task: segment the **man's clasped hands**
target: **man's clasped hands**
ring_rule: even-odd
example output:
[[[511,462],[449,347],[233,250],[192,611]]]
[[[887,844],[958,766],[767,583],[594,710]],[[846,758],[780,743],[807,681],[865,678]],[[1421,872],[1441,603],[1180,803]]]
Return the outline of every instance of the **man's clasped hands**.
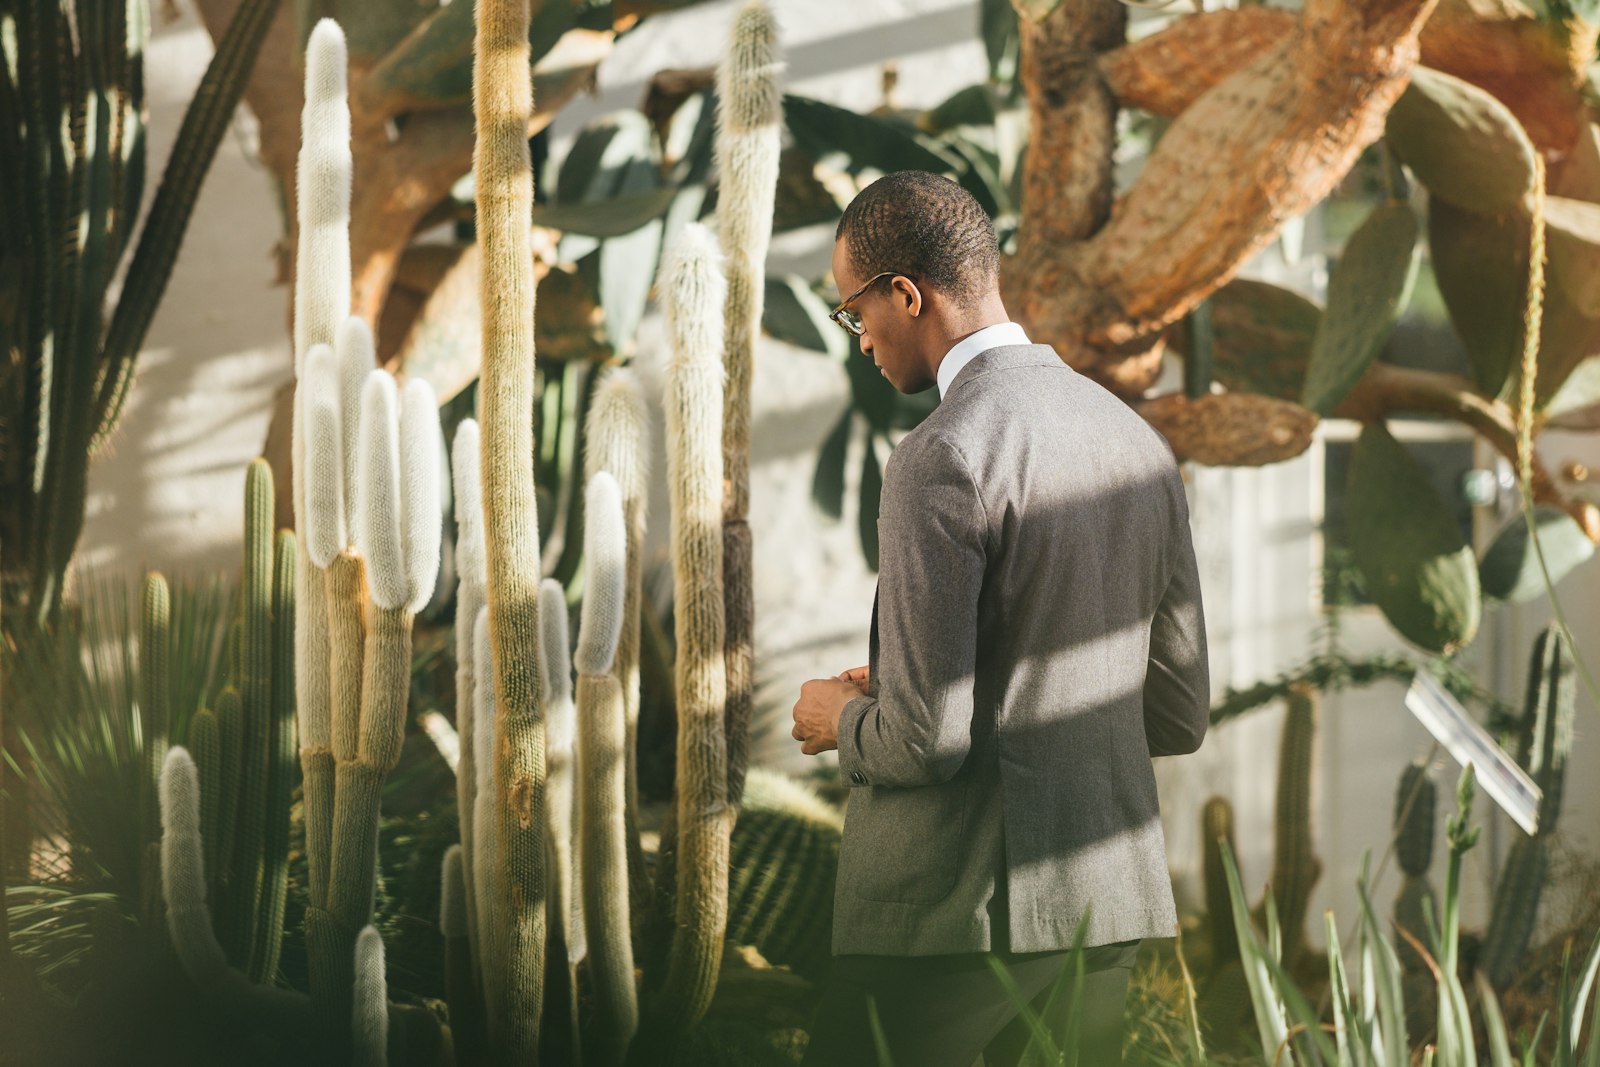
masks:
[[[844,707],[852,700],[868,694],[870,667],[862,666],[845,671],[834,678],[810,680],[802,684],[800,696],[793,708],[794,726],[792,736],[802,743],[801,752],[812,755],[837,748],[838,724]]]

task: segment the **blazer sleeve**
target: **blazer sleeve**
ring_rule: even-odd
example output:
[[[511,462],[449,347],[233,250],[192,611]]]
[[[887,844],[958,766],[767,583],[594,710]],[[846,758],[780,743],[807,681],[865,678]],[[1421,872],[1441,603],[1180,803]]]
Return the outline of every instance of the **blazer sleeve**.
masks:
[[[878,647],[871,695],[850,700],[839,719],[838,753],[843,780],[853,785],[920,786],[948,780],[959,770],[968,753],[973,712],[979,599],[986,562],[987,520],[975,483],[963,459],[946,439],[934,437],[902,441],[886,470],[880,518],[880,564],[877,622]]]
[[[1180,483],[1176,495],[1176,521],[1173,535],[1175,560],[1170,579],[1151,623],[1149,660],[1143,694],[1144,716],[1149,755],[1157,756],[1193,753],[1201,746],[1209,720],[1210,689],[1208,659],[1200,585],[1188,518],[1188,508]]]

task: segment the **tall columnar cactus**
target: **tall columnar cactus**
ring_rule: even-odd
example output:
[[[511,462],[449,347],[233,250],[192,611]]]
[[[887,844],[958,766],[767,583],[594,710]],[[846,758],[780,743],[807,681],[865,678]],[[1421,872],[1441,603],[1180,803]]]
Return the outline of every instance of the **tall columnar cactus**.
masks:
[[[1409,764],[1401,775],[1396,795],[1394,819],[1395,851],[1402,874],[1402,884],[1396,899],[1393,920],[1397,929],[1396,950],[1407,971],[1418,972],[1426,969],[1427,963],[1408,937],[1397,933],[1403,930],[1423,945],[1428,944],[1429,914],[1438,915],[1438,903],[1428,878],[1434,845],[1437,798],[1437,785],[1425,760]]]
[[[444,942],[444,978],[453,1043],[459,1063],[476,1063],[482,1059],[482,1004],[469,937],[469,906],[464,847],[456,843],[447,849],[443,859],[440,904],[440,927]]]
[[[477,909],[475,874],[470,861],[475,852],[475,814],[478,772],[475,714],[476,690],[474,628],[480,611],[486,606],[487,578],[484,551],[479,463],[479,429],[476,420],[466,419],[458,426],[452,448],[454,507],[457,529],[454,560],[458,579],[455,634],[456,674],[456,726],[460,741],[460,759],[457,770],[457,800],[460,842],[466,858],[462,865],[463,893],[467,935],[473,961],[480,960],[480,928]]]
[[[1495,888],[1493,904],[1483,950],[1483,968],[1495,988],[1505,988],[1515,977],[1533,932],[1549,861],[1549,840],[1555,831],[1563,798],[1566,763],[1571,751],[1576,693],[1576,682],[1572,651],[1555,623],[1542,631],[1533,651],[1519,754],[1519,760],[1542,791],[1536,833],[1520,837],[1511,847]]]
[[[474,80],[476,215],[480,247],[482,462],[489,619],[498,720],[493,781],[495,827],[491,830],[498,850],[493,896],[503,915],[494,928],[496,951],[503,961],[490,982],[500,990],[499,1003],[490,1002],[489,1031],[497,1055],[516,1063],[536,1060],[543,991],[545,930],[544,743],[537,656],[526,653],[539,647],[539,541],[533,465],[534,283],[531,243],[532,173],[526,133],[532,118],[528,0],[477,0],[475,23]]]
[[[157,572],[146,576],[143,591],[140,632],[139,716],[147,772],[141,779],[141,819],[144,829],[142,841],[156,842],[159,817],[157,786],[169,743],[170,695],[168,682],[171,617],[170,593],[165,577]],[[141,906],[144,922],[154,925],[160,918],[159,878],[155,880],[154,891],[147,871],[142,883],[146,894]]]
[[[1314,852],[1313,813],[1315,746],[1318,715],[1318,694],[1304,685],[1290,690],[1282,737],[1275,816],[1272,892],[1284,933],[1286,962],[1293,963],[1307,951],[1305,921],[1312,891],[1323,865]]]
[[[751,0],[736,15],[729,44],[717,73],[718,105],[715,153],[720,182],[717,217],[727,283],[724,309],[726,382],[722,450],[727,489],[723,503],[728,765],[728,796],[731,804],[740,802],[748,759],[750,718],[754,689],[753,650],[753,548],[749,524],[750,434],[754,353],[760,330],[764,289],[764,266],[771,235],[783,120],[776,22],[763,0]]]
[[[625,767],[626,715],[621,686],[612,670],[622,627],[627,570],[624,512],[618,483],[608,472],[599,471],[588,481],[585,512],[585,589],[575,662],[578,675],[578,694],[581,863],[589,970],[598,1005],[592,1047],[599,1063],[621,1064],[639,1023],[632,948],[624,812],[626,792]]]
[[[703,1017],[717,982],[726,920],[728,850],[734,810],[728,801],[728,761],[724,711],[726,692],[722,516],[722,310],[726,293],[715,238],[703,227],[693,223],[684,228],[662,269],[665,303],[673,351],[665,398],[668,447],[677,648],[676,678],[678,691],[676,924],[660,1006],[663,1019],[685,1027]]]
[[[489,608],[484,606],[473,621],[474,739],[476,770],[473,847],[467,858],[472,873],[481,955],[477,960],[479,982],[482,987],[486,1028],[503,1001],[505,993],[501,984],[503,947],[496,938],[504,910],[496,896],[496,870],[499,860],[499,840],[493,784],[501,721],[495,701],[493,651],[490,635]]]
[[[547,801],[546,815],[551,915],[557,920],[550,932],[552,945],[559,934],[567,970],[567,998],[571,1034],[579,1033],[578,965],[586,953],[577,853],[574,844],[576,770],[575,761],[576,711],[573,694],[566,596],[560,581],[549,577],[542,582],[540,593],[540,655],[541,699],[546,728]]]
[[[293,496],[298,544],[295,593],[298,610],[295,633],[296,691],[302,766],[310,904],[308,923],[314,987],[322,987],[318,1000],[330,1005],[338,969],[318,965],[331,956],[321,948],[328,903],[328,864],[331,857],[334,792],[334,767],[331,736],[329,622],[324,593],[327,563],[315,567],[309,554],[306,411],[322,392],[307,390],[304,376],[313,345],[334,345],[338,326],[348,315],[350,289],[349,210],[352,166],[346,79],[347,55],[343,33],[333,20],[323,19],[313,28],[305,52],[306,82],[296,183],[298,233],[294,303],[294,341],[297,388],[292,435]],[[311,451],[310,458],[324,459],[325,453]]]
[[[1201,820],[1203,881],[1210,931],[1213,973],[1219,971],[1223,965],[1238,958],[1239,948],[1224,866],[1222,860],[1224,847],[1233,852],[1237,851],[1234,835],[1234,814],[1232,806],[1224,796],[1212,796],[1203,806]]]
[[[640,703],[640,644],[642,589],[642,560],[649,478],[648,414],[635,373],[623,367],[609,370],[596,389],[584,443],[585,482],[601,471],[612,473],[621,492],[625,524],[627,569],[622,622],[613,671],[622,687],[626,718],[625,752],[627,792],[624,812],[631,913],[636,924],[644,914],[651,892],[650,869],[641,846],[638,827],[637,728]]]

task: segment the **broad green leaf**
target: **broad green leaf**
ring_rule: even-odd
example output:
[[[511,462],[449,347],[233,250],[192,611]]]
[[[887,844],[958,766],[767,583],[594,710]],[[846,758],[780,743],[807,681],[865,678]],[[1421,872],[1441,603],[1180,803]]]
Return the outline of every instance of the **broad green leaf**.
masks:
[[[1561,287],[1578,311],[1589,317],[1600,316],[1600,204],[1552,196],[1545,199],[1545,210],[1549,271],[1552,281]]]
[[[1384,204],[1375,209],[1348,241],[1331,275],[1326,307],[1313,342],[1302,398],[1303,406],[1325,416],[1331,414],[1378,355],[1407,304],[1416,277],[1419,258],[1416,218],[1405,204]]]
[[[1389,111],[1385,136],[1391,148],[1431,193],[1469,211],[1491,214],[1515,209],[1534,186],[1534,147],[1512,113],[1489,92],[1461,79],[1428,68],[1415,67],[1409,87]]]
[[[1545,593],[1544,580],[1531,542],[1525,517],[1519,512],[1502,527],[1485,553],[1478,569],[1484,597],[1516,603],[1531,600]],[[1551,582],[1559,583],[1563,577],[1594,554],[1594,546],[1574,518],[1558,507],[1540,504],[1533,513]]]
[[[1458,208],[1436,196],[1429,201],[1428,236],[1435,278],[1457,335],[1465,347],[1479,388],[1491,397],[1501,391],[1521,357],[1528,271],[1529,233],[1527,217],[1513,211],[1490,217]]]
[[[534,205],[533,224],[559,230],[564,233],[599,238],[610,238],[632,233],[648,223],[660,219],[680,194],[680,189],[662,188],[639,193],[632,193],[605,200]]]
[[[812,484],[812,498],[818,508],[831,519],[838,520],[842,515],[847,450],[855,414],[848,408],[840,417],[820,450]]]
[[[1422,467],[1380,422],[1365,426],[1355,446],[1348,478],[1346,527],[1353,559],[1364,580],[1367,593],[1403,637],[1428,651],[1448,653],[1468,644],[1476,634],[1481,612],[1477,564],[1455,521],[1450,506],[1433,487]]]
[[[661,220],[654,220],[629,234],[604,240],[599,250],[599,292],[606,338],[613,349],[623,353],[629,346],[646,309],[659,258],[664,225]],[[652,164],[642,162],[641,166],[653,178],[655,170]]]
[[[1322,312],[1316,303],[1295,292],[1268,283],[1237,278],[1216,291],[1208,300],[1211,307],[1212,370],[1214,379],[1231,392],[1250,392],[1298,403],[1301,397],[1312,346]],[[1176,348],[1187,357],[1188,337],[1176,330],[1170,338]]]
[[[828,318],[829,307],[801,277],[792,275],[766,278],[763,312],[763,327],[771,336],[789,343],[841,359],[846,358],[851,338]]]
[[[1541,320],[1535,405],[1541,409],[1550,402],[1578,367],[1595,355],[1600,355],[1600,318],[1587,316],[1577,307],[1561,285],[1548,285],[1545,290]],[[1520,387],[1520,363],[1514,365],[1500,394],[1501,398],[1515,405]]]
[[[841,160],[844,168],[853,171],[869,168],[886,173],[904,170],[922,170],[937,173],[955,173],[960,167],[958,163],[937,152],[907,124],[883,117],[859,113],[807,98],[787,94],[784,98],[785,121],[797,144],[820,163]]]
[[[878,520],[881,502],[882,484],[882,471],[877,453],[876,434],[869,429],[866,439],[859,492],[859,534],[864,558],[870,569],[875,572],[879,569],[879,551]]]
[[[1577,430],[1600,430],[1600,359],[1589,357],[1576,367],[1549,402],[1544,411],[1547,420],[1546,425],[1555,428]]]
[[[920,117],[918,124],[921,129],[932,134],[937,134],[962,126],[982,126],[993,124],[998,108],[995,89],[986,84],[977,84],[959,90]]]
[[[989,64],[990,78],[993,82],[1008,83],[1015,78],[1020,50],[1020,37],[1016,11],[1010,0],[980,0],[979,26]]]

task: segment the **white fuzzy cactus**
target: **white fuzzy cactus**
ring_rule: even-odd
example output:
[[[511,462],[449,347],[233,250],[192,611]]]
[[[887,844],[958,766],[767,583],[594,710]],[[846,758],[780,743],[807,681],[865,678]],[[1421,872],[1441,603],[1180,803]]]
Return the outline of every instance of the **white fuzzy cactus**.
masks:
[[[343,32],[333,19],[323,18],[313,29],[305,49],[305,96],[301,128],[302,144],[297,164],[296,188],[299,231],[297,240],[294,325],[297,374],[313,343],[334,343],[336,330],[348,314],[351,277],[348,229],[352,166],[346,78],[347,50]]]
[[[466,419],[458,427],[452,449],[453,484],[457,535],[454,561],[457,573],[462,584],[480,593],[486,590],[487,583],[480,473],[480,434],[476,420]]]
[[[316,567],[327,568],[348,543],[344,504],[345,490],[340,398],[335,354],[330,346],[320,343],[313,346],[305,361],[297,396],[302,406],[299,416],[305,434],[306,452],[304,472],[306,513],[304,519],[307,551]]]
[[[162,827],[161,866],[168,930],[179,959],[187,973],[199,984],[218,980],[228,969],[225,953],[215,935],[206,898],[205,863],[202,836],[198,772],[188,751],[182,746],[171,747],[164,761],[159,782],[159,798]]]
[[[338,369],[344,479],[347,490],[345,502],[345,526],[352,541],[356,527],[354,488],[358,480],[360,421],[363,389],[367,378],[375,369],[375,344],[370,326],[360,316],[350,315],[341,324],[335,345]]]
[[[544,579],[540,591],[541,697],[546,726],[547,819],[556,886],[555,901],[565,912],[565,931],[569,963],[577,963],[585,954],[580,893],[575,892],[580,877],[576,869],[578,851],[573,846],[575,831],[575,758],[576,712],[572,686],[567,603],[564,589],[557,579]]]
[[[442,511],[441,433],[436,395],[428,382],[419,378],[408,382],[403,392],[400,419],[401,528],[403,552],[403,572],[407,587],[406,607],[413,613],[420,612],[432,598],[439,572]]]
[[[356,941],[355,950],[352,1031],[354,1054],[353,1062],[361,1067],[387,1067],[388,1018],[384,944],[377,928],[369,924],[362,929]]]
[[[622,501],[618,483],[610,473],[601,470],[591,477],[586,490],[584,559],[586,577],[575,663],[579,674],[599,674],[611,671],[622,626],[627,573],[627,544]]]
[[[475,678],[473,755],[475,764],[474,837],[470,863],[482,955],[480,965],[486,1006],[494,1011],[500,992],[496,982],[501,966],[493,936],[500,910],[494,898],[495,866],[498,862],[493,777],[497,730],[493,661],[488,607],[480,609],[473,625]]]
[[[475,420],[467,419],[458,426],[452,446],[451,464],[457,532],[454,557],[458,581],[455,634],[456,654],[456,723],[461,742],[462,759],[457,772],[457,798],[461,843],[468,857],[463,874],[467,927],[473,960],[479,958],[480,923],[477,917],[476,877],[470,860],[476,853],[476,808],[478,764],[474,706],[476,699],[475,622],[486,601],[486,580],[479,471],[479,428]]]
[[[547,578],[542,581],[540,591],[540,608],[541,700],[545,707],[572,700],[572,658],[570,652],[569,626],[565,590],[558,579]],[[546,748],[558,748],[563,742],[570,746],[572,734],[558,735],[556,724],[546,723]]]
[[[467,937],[468,921],[464,875],[464,853],[461,844],[453,844],[447,848],[442,863],[440,909],[440,928],[442,936],[447,939]]]
[[[391,375],[376,368],[368,375],[362,392],[355,544],[366,563],[368,584],[373,602],[380,609],[396,610],[409,601],[401,533],[401,505],[397,385]]]

